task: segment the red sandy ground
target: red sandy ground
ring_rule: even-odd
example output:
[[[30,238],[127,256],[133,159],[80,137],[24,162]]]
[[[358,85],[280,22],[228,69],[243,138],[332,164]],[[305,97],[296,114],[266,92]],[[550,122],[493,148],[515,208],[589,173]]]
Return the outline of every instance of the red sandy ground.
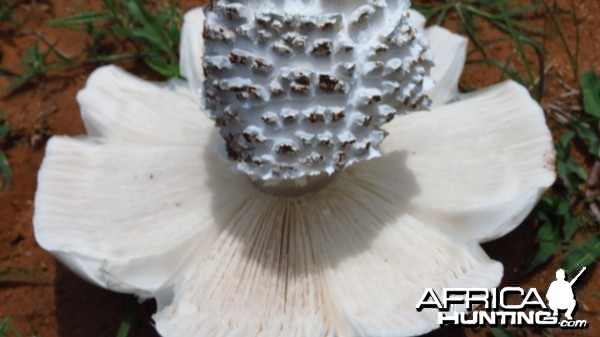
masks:
[[[84,132],[75,98],[92,68],[81,67],[76,69],[40,79],[36,82],[11,92],[0,90],[0,111],[6,110],[13,130],[8,141],[1,144],[7,153],[13,172],[14,185],[10,191],[0,196],[0,270],[10,267],[23,268],[45,277],[24,282],[0,283],[0,318],[11,315],[25,336],[34,335],[28,321],[42,337],[115,336],[127,305],[134,299],[130,296],[117,294],[89,285],[56,262],[54,258],[38,246],[34,239],[32,229],[33,200],[36,187],[36,175],[44,155],[44,145],[51,135],[78,135]],[[21,1],[16,6],[16,18],[25,24],[16,30],[6,26],[0,26],[0,66],[9,69],[20,69],[19,60],[38,37],[33,32],[40,32],[50,41],[58,41],[57,47],[67,55],[78,55],[89,40],[82,34],[44,25],[45,20],[76,14],[80,8],[80,1],[55,0]],[[545,289],[552,280],[557,263],[557,258],[531,275],[520,277],[525,260],[534,245],[535,221],[529,220],[504,239],[485,245],[488,253],[505,264],[506,272],[504,284]],[[558,95],[566,91],[561,82],[578,89],[577,79],[573,78],[565,48],[553,30],[548,19],[540,12],[540,16],[531,18],[531,22],[550,33],[541,40],[547,49],[546,56],[547,75],[543,106],[553,103]],[[592,70],[600,74],[600,20],[600,2],[596,0],[576,0],[582,44],[579,56],[580,72]],[[590,323],[590,329],[573,331],[549,330],[544,331],[526,330],[518,331],[522,335],[600,336],[600,302],[596,296],[578,296],[579,308],[577,319],[587,319]],[[467,84],[480,88],[499,81],[500,76],[497,70],[483,66],[468,66],[461,82],[464,88]],[[148,302],[137,314],[129,336],[157,336],[150,323],[155,304]],[[578,283],[577,292],[600,291],[600,275],[597,267],[593,266]],[[435,332],[436,336],[483,336],[489,332],[452,328]],[[559,19],[568,41],[575,41],[575,26],[566,15]],[[514,51],[510,45],[500,45],[491,51],[493,56],[501,60]],[[499,33],[484,24],[481,28],[485,37],[493,37]],[[144,69],[139,64],[125,64],[129,69],[143,75]],[[201,3],[192,1],[178,1],[185,10]],[[97,8],[102,1],[85,1],[88,11]],[[562,7],[570,8],[570,1],[559,1]],[[8,83],[7,79],[0,77],[0,88]]]

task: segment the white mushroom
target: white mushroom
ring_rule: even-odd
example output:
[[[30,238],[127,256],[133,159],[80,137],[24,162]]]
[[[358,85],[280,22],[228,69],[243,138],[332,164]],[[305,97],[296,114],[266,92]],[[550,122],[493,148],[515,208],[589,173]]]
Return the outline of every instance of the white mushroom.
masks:
[[[428,91],[433,109],[400,117],[382,127],[389,135],[380,147],[381,158],[360,157],[361,162],[293,180],[262,181],[257,171],[237,170],[239,162],[226,162],[212,150],[223,142],[213,121],[201,115],[195,90],[205,84],[202,61],[204,14],[201,9],[186,14],[181,43],[182,71],[189,82],[148,83],[112,65],[95,70],[78,97],[87,132],[85,138],[52,137],[39,176],[34,223],[37,242],[78,274],[101,287],[157,299],[156,329],[165,337],[219,336],[410,336],[436,329],[435,312],[414,310],[423,288],[462,287],[495,287],[502,277],[502,264],[490,259],[478,244],[504,235],[520,223],[554,179],[552,140],[541,109],[522,86],[510,81],[462,96],[456,90],[466,51],[466,40],[439,27],[426,29],[436,64],[430,74],[438,84]],[[294,160],[331,161],[320,150],[304,151],[302,147],[329,140],[338,146],[353,139],[348,127],[337,129],[324,125],[318,130],[293,129],[289,144],[270,134],[276,128],[248,128],[248,137],[301,153]],[[355,18],[356,24],[365,24],[386,6],[402,6],[406,1],[382,1],[348,2],[357,11],[341,12],[334,1],[322,1],[323,9]],[[280,102],[286,113],[269,105],[269,112],[255,114],[282,124],[285,116],[299,118],[308,107]],[[240,2],[220,2],[234,17],[253,13]],[[285,31],[286,15],[270,17],[274,33]],[[422,31],[422,18],[411,12],[411,29]],[[257,151],[252,159],[270,161],[276,154]],[[355,135],[354,147],[367,146],[365,135]],[[307,25],[323,23],[325,15],[305,19]],[[225,116],[226,111],[215,108],[207,113],[214,118]],[[351,105],[334,106],[329,113],[340,113]],[[401,105],[387,101],[388,106],[403,112]],[[214,30],[209,36],[234,36]],[[250,32],[253,28],[241,24],[238,28]]]

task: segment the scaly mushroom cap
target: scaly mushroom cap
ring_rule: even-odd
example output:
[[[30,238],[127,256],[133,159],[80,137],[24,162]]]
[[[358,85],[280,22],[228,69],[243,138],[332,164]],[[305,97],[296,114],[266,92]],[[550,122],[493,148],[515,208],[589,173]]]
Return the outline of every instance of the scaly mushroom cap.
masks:
[[[402,0],[338,1],[313,0],[307,1],[235,1],[219,0],[207,8],[203,36],[205,41],[204,72],[206,76],[202,92],[205,108],[215,121],[226,143],[224,151],[228,158],[238,163],[238,169],[260,179],[292,179],[334,172],[357,162],[380,156],[379,146],[386,133],[379,127],[393,119],[395,115],[428,108],[431,100],[423,93],[433,85],[428,76],[432,55],[426,39],[409,21],[409,1]]]

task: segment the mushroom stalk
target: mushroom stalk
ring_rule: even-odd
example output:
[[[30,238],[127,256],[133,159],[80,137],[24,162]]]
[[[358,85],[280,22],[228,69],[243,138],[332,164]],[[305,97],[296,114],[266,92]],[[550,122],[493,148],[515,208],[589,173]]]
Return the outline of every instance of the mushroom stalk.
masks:
[[[322,173],[315,176],[310,176],[293,179],[264,180],[260,179],[253,179],[252,184],[261,191],[271,195],[283,197],[299,197],[308,194],[317,192],[324,188],[332,182],[336,174],[330,175],[326,173]]]

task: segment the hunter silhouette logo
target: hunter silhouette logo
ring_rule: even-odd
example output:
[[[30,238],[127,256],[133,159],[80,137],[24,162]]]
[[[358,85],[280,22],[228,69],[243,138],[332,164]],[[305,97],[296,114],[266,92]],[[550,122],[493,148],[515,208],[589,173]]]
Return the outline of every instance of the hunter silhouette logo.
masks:
[[[586,269],[584,266],[570,282],[566,280],[566,274],[564,270],[560,269],[556,271],[556,280],[552,281],[546,293],[547,304],[542,298],[536,288],[506,287],[500,289],[474,288],[444,288],[439,295],[433,288],[427,288],[416,305],[416,310],[420,312],[425,309],[437,311],[437,323],[441,326],[452,324],[471,327],[489,326],[494,327],[517,326],[558,327],[566,329],[587,328],[589,323],[585,320],[573,320],[573,314],[577,304],[572,287]],[[560,311],[565,311],[565,320],[560,320]]]
[[[559,268],[556,272],[556,280],[552,282],[547,292],[546,296],[549,306],[552,310],[554,316],[558,316],[558,310],[566,310],[565,317],[570,320],[573,319],[572,315],[576,305],[575,297],[572,288],[573,285],[586,269],[585,266],[569,283],[565,279],[565,271]]]

